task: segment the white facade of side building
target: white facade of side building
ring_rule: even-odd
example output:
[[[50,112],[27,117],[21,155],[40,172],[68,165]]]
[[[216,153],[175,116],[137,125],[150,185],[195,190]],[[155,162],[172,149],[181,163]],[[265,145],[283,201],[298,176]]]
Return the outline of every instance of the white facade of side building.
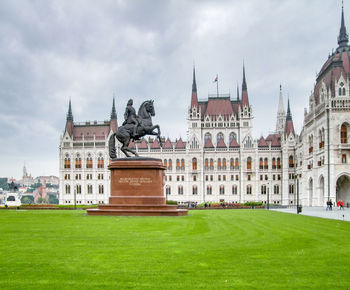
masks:
[[[107,132],[107,135],[98,139],[94,136],[73,138],[66,130],[60,140],[59,179],[59,204],[66,204],[97,204],[107,203],[110,195],[110,173],[107,167],[109,161],[108,140],[113,131]],[[87,168],[87,159],[92,158],[92,168]],[[81,159],[81,168],[76,168],[75,163],[77,159]],[[98,159],[103,160],[103,167],[98,169]],[[70,159],[70,168],[65,168],[65,162]],[[87,124],[79,126],[89,126],[91,130],[95,127]],[[105,122],[100,125],[106,124]]]

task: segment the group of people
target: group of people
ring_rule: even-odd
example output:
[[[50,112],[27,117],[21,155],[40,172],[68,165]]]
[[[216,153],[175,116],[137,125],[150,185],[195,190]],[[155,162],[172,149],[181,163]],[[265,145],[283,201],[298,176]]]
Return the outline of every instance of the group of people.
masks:
[[[334,204],[335,207],[335,203],[333,204],[332,200],[328,200],[327,202],[327,206],[326,210],[330,210],[331,211]],[[344,210],[344,202],[342,200],[338,200],[337,205],[340,210]]]

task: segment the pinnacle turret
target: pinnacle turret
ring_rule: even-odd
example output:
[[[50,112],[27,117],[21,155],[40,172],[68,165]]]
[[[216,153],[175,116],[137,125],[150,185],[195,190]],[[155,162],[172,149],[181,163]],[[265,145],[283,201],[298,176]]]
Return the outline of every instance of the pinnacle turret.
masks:
[[[249,103],[248,96],[246,80],[245,73],[245,67],[243,63],[243,73],[242,90],[242,107],[246,106],[249,107]]]
[[[113,96],[113,101],[111,114],[110,118],[111,120],[115,119],[116,121],[117,117],[115,106],[115,100]]]
[[[73,117],[71,105],[71,100],[69,100],[69,106],[67,115],[67,119],[66,119],[68,123],[69,121],[73,122]]]
[[[197,89],[195,73],[195,67],[193,67],[193,80],[192,89],[191,104],[191,108],[194,107],[198,107],[198,106]]]
[[[343,47],[348,45],[348,43],[349,37],[347,32],[346,31],[345,23],[344,18],[344,13],[343,4],[342,6],[341,23],[341,25],[339,34],[338,39],[338,43],[339,47]]]

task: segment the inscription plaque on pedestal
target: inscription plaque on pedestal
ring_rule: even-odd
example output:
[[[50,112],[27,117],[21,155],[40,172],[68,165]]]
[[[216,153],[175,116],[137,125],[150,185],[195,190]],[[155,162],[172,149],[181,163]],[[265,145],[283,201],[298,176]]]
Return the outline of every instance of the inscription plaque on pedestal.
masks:
[[[118,215],[141,216],[176,216],[187,215],[187,210],[183,209],[177,209],[177,205],[167,205],[165,199],[163,190],[164,184],[165,168],[160,159],[148,158],[139,158],[124,158],[111,161],[109,168],[111,171],[111,193],[108,205],[99,205],[99,209],[87,209],[88,215]]]

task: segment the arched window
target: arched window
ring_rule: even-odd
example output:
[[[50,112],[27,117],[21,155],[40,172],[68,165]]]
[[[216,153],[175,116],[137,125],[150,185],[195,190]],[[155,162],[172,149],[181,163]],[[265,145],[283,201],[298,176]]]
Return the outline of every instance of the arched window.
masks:
[[[172,170],[172,159],[169,159],[168,168],[168,170]]]
[[[226,158],[223,158],[222,163],[222,169],[225,170],[226,170]]]
[[[185,160],[183,159],[181,159],[181,170],[185,170]]]
[[[102,155],[101,153],[100,155],[98,158],[98,166],[96,167],[100,168],[104,168],[104,159],[101,155]]]
[[[207,157],[205,160],[205,170],[208,170],[209,168],[209,162]]]
[[[266,191],[267,193],[266,185],[261,185],[261,194],[266,194]]]
[[[213,186],[209,185],[207,187],[207,195],[211,195],[212,193],[212,187]]]
[[[170,185],[167,185],[166,188],[166,195],[171,195],[171,189]]]
[[[66,157],[64,161],[64,168],[66,169],[70,169],[70,167],[71,169],[70,158]]]
[[[79,185],[76,185],[76,194],[81,194],[81,185],[77,184]]]
[[[103,194],[104,192],[104,187],[101,183],[99,186],[99,194]]]
[[[180,185],[178,187],[178,195],[183,195],[183,187],[184,186]]]
[[[293,194],[294,192],[294,185],[293,184],[289,184],[289,194]]]
[[[222,132],[219,132],[217,135],[217,143],[219,143],[220,139],[224,139],[224,136]]]
[[[310,135],[309,138],[309,153],[312,153],[313,151],[313,135]]]
[[[210,170],[214,170],[214,162],[212,158],[210,160]]]
[[[70,186],[71,185],[67,184],[65,186],[65,192],[66,194],[70,194],[71,193]]]
[[[276,169],[276,159],[274,156],[272,159],[272,169]]]
[[[232,188],[232,193],[233,195],[237,195],[237,185],[233,185]]]
[[[277,185],[274,185],[274,194],[279,194],[279,185],[275,184]]]
[[[204,137],[204,145],[208,139],[212,140],[212,137],[210,133],[208,132],[207,132]]]
[[[224,195],[225,193],[225,189],[224,185],[220,185],[219,189],[219,193],[220,195]]]
[[[251,185],[247,185],[246,190],[247,188],[247,194],[252,194],[252,186]]]
[[[193,170],[197,170],[197,160],[198,159],[194,158],[192,160],[192,168]]]
[[[167,159],[164,159],[163,164],[167,169]]]
[[[294,166],[294,159],[292,155],[290,156],[289,157],[289,168],[293,168]]]
[[[92,185],[87,185],[87,192],[88,194],[92,194],[93,193],[93,189]]]
[[[247,170],[251,170],[252,168],[252,159],[253,158],[249,157],[247,159]]]
[[[260,158],[259,161],[259,169],[263,169],[263,158]]]
[[[343,90],[342,89],[343,92],[344,97],[346,95],[346,91],[344,87]]]
[[[281,161],[279,157],[277,159],[277,169],[281,169]]]
[[[265,158],[264,161],[264,169],[268,169],[268,158]]]
[[[339,96],[341,96],[342,92],[341,88],[339,88]]]
[[[180,160],[178,159],[176,159],[176,170],[180,170]]]
[[[341,142],[342,144],[346,144],[347,142],[347,128],[346,124],[342,124],[341,127],[341,132],[340,136],[341,138]]]
[[[234,158],[230,158],[230,169],[233,170],[234,168]]]
[[[236,170],[239,169],[239,160],[237,157],[235,160],[235,168]]]
[[[221,158],[218,158],[217,163],[217,169],[220,170],[221,170]]]
[[[192,193],[193,195],[197,195],[198,193],[198,189],[196,185],[193,185],[192,188]]]
[[[80,169],[81,167],[81,158],[79,157],[78,156],[75,160],[75,167],[76,169]]]
[[[233,139],[237,140],[236,135],[234,132],[231,132],[229,136],[229,143],[231,143]]]
[[[92,168],[93,166],[92,158],[90,154],[89,154],[86,160],[86,168]]]

